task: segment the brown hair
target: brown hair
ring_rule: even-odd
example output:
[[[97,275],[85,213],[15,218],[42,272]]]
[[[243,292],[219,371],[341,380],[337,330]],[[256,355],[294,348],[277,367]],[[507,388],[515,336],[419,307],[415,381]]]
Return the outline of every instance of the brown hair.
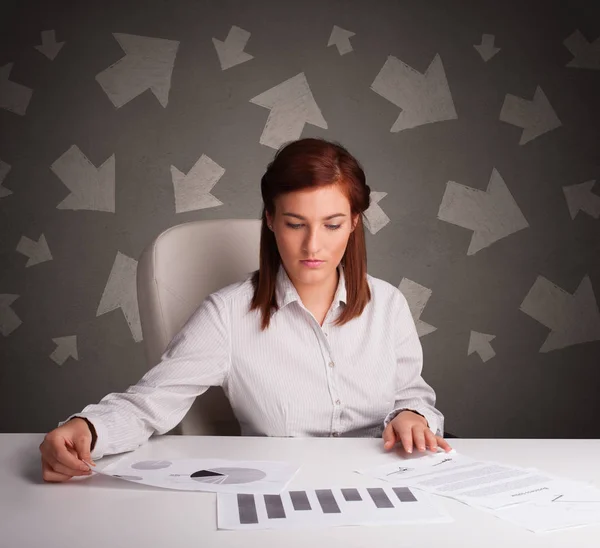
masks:
[[[280,148],[261,179],[261,191],[263,202],[259,270],[252,275],[254,292],[250,310],[259,309],[262,313],[261,330],[269,327],[271,312],[279,308],[276,298],[276,280],[281,261],[274,234],[267,226],[266,212],[275,215],[275,199],[281,194],[335,184],[345,193],[350,202],[352,218],[358,214],[358,222],[349,237],[346,249],[341,261],[344,270],[347,293],[346,305],[334,324],[341,325],[360,315],[371,297],[367,279],[366,249],[362,214],[370,205],[370,191],[362,166],[341,144],[317,138],[305,138],[288,143]]]

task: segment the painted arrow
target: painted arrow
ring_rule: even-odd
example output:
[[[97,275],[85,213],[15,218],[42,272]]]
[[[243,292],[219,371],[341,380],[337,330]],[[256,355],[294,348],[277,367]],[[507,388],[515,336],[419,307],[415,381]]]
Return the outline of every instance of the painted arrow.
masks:
[[[43,54],[51,60],[54,60],[66,42],[57,42],[55,36],[55,30],[49,30],[41,32],[42,41],[42,45],[38,46],[34,48]]]
[[[21,320],[13,310],[11,306],[14,301],[19,298],[19,295],[11,294],[0,294],[0,331],[5,338],[16,329],[22,322]]]
[[[78,360],[77,342],[77,336],[64,336],[66,337],[52,338],[53,342],[57,344],[57,346],[50,356],[53,361],[59,365],[63,365],[68,358],[71,357],[76,360]]]
[[[51,169],[72,193],[56,206],[59,209],[82,210],[92,210],[115,213],[115,155],[110,156],[98,169],[94,166],[76,145],[72,145],[67,151],[52,164]]]
[[[538,276],[534,284],[520,306],[520,310],[552,330],[538,351],[547,352],[582,343],[600,340],[600,314],[591,283],[590,278],[586,275],[573,295],[568,293],[542,276]]]
[[[387,192],[379,192],[371,191],[370,195],[371,203],[368,209],[364,213],[367,223],[367,227],[372,234],[375,234],[389,223],[390,219],[379,205],[380,201],[387,196]]]
[[[299,138],[306,122],[327,130],[327,124],[312,94],[304,73],[301,73],[249,100],[255,104],[271,110],[260,139],[260,144],[277,149],[283,144]]]
[[[519,145],[522,145],[548,132],[561,126],[562,124],[548,100],[542,89],[538,86],[536,90],[532,101],[527,100],[510,94],[506,95],[500,114],[499,120],[524,129],[520,138]]]
[[[97,317],[120,307],[130,328],[134,340],[138,342],[142,340],[142,335],[138,304],[136,283],[137,261],[119,252],[116,257],[96,313]]]
[[[0,107],[19,115],[25,115],[28,106],[33,92],[33,90],[25,86],[9,80],[9,77],[14,63],[8,63],[0,68]]]
[[[121,107],[145,91],[150,89],[163,107],[167,107],[171,82],[171,78],[179,43],[175,41],[120,33],[112,33],[127,55],[97,75],[96,79],[116,108]]]
[[[255,57],[243,51],[251,35],[252,34],[236,26],[232,26],[224,42],[215,38],[212,39],[217,53],[222,70],[224,70],[248,61]]]
[[[2,184],[4,180],[12,167],[4,161],[0,160],[0,198],[2,198],[12,194],[13,192],[7,188],[3,187]]]
[[[600,70],[600,36],[592,43],[588,42],[580,31],[576,30],[569,37],[565,39],[563,43],[571,53],[575,57],[567,63],[566,67],[596,70]]]
[[[474,231],[468,250],[466,255],[472,255],[495,242],[529,226],[529,225],[497,170],[493,168],[487,190],[483,191],[449,181],[440,206],[438,214],[439,219]]]
[[[224,204],[210,193],[210,192],[226,170],[220,166],[207,156],[203,154],[192,168],[187,175],[178,170],[175,166],[171,166],[171,172],[174,189],[176,213],[191,211],[214,207]]]
[[[424,74],[418,72],[393,56],[389,56],[371,86],[372,90],[402,109],[400,114],[390,131],[395,132],[416,127],[421,125],[458,118],[440,56],[436,55]]]
[[[496,354],[490,343],[497,336],[471,331],[470,336],[468,350],[468,356],[476,351],[484,363],[493,358]]]
[[[474,45],[474,47],[478,52],[484,61],[485,62],[489,61],[493,57],[500,51],[500,48],[494,47],[494,42],[495,36],[491,34],[483,34],[482,36],[481,45]]]
[[[432,290],[425,287],[407,278],[403,278],[398,288],[405,297],[408,303],[417,331],[419,338],[437,330],[437,328],[419,319],[426,305],[432,294]]]
[[[25,266],[28,267],[44,262],[52,260],[53,258],[50,251],[44,234],[42,234],[37,242],[25,236],[22,236],[17,246],[16,250],[29,258]]]
[[[356,34],[335,25],[334,25],[328,42],[327,47],[334,45],[336,46],[340,55],[344,55],[348,53],[354,51],[350,42],[350,38]]]
[[[579,211],[583,211],[597,220],[600,216],[600,196],[592,192],[595,180],[591,180],[583,183],[562,187],[564,192],[571,218],[575,219]]]

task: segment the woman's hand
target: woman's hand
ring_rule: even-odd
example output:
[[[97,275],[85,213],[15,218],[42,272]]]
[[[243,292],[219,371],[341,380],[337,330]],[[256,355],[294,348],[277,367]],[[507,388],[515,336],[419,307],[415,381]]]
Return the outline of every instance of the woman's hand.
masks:
[[[435,436],[429,427],[425,418],[418,414],[408,410],[404,410],[397,415],[393,420],[389,422],[383,432],[384,450],[391,450],[397,442],[401,442],[402,446],[408,453],[412,453],[413,445],[420,451],[425,451],[426,448],[433,452],[437,452],[438,446],[447,452],[452,449],[448,443],[440,436]]]

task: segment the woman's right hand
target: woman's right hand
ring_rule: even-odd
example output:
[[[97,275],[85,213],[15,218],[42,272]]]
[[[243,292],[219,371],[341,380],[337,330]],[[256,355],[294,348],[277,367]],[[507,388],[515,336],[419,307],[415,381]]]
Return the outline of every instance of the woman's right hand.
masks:
[[[83,460],[95,466],[90,455],[91,450],[92,434],[86,421],[81,418],[73,418],[61,426],[47,433],[39,447],[41,454],[43,480],[47,482],[64,482],[75,476],[88,476],[93,474]]]

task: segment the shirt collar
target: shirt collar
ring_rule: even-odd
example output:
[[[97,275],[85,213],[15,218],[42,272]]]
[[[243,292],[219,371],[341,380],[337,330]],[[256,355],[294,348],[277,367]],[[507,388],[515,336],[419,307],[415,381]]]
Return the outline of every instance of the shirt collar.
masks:
[[[296,301],[300,301],[300,298],[295,287],[282,264],[280,262],[276,280],[276,298],[280,310],[290,303]],[[342,303],[347,304],[347,295],[344,271],[342,264],[340,263],[337,268],[339,275],[338,283],[332,305],[333,309],[337,308]]]

